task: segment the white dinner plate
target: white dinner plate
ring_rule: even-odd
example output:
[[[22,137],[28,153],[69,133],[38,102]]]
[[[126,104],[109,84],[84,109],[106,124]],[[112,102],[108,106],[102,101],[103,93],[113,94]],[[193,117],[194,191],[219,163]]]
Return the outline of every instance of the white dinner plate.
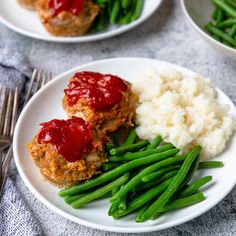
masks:
[[[132,29],[142,23],[153,14],[160,5],[163,0],[145,0],[143,10],[141,16],[135,21],[127,25],[121,26],[109,26],[106,30],[99,32],[95,34],[90,34],[82,36],[74,37],[57,37],[49,35],[41,23],[38,16],[36,12],[27,10],[23,8],[14,0],[0,0],[0,22],[1,22],[11,29],[17,32],[26,36],[42,40],[55,42],[70,43],[86,42],[99,40],[111,37],[122,33]]]
[[[30,141],[36,133],[39,128],[40,123],[56,118],[67,118],[63,110],[61,104],[64,88],[68,85],[68,80],[75,72],[84,70],[115,74],[129,81],[134,83],[137,78],[152,68],[174,67],[185,75],[192,75],[194,72],[179,66],[164,62],[151,59],[137,58],[118,58],[99,61],[80,66],[64,73],[58,76],[33,96],[19,117],[15,130],[13,146],[15,160],[19,173],[31,192],[42,202],[49,208],[61,215],[73,221],[86,226],[107,231],[122,232],[144,232],[155,231],[175,226],[188,221],[202,214],[210,209],[222,200],[232,189],[235,185],[236,181],[236,171],[235,173],[236,160],[235,156],[236,150],[236,137],[234,136],[228,144],[226,150],[215,159],[223,161],[225,165],[223,168],[197,171],[197,177],[201,177],[207,175],[212,175],[214,180],[212,184],[203,190],[207,200],[187,208],[170,212],[162,216],[157,220],[137,224],[134,220],[134,215],[128,216],[119,220],[115,220],[107,215],[109,204],[108,199],[96,201],[76,211],[63,202],[61,198],[57,196],[59,189],[53,186],[43,179],[38,169],[32,161],[26,149],[26,143]],[[221,90],[217,89],[219,102],[223,104],[228,104],[230,108],[230,114],[236,118],[236,108],[227,96]]]

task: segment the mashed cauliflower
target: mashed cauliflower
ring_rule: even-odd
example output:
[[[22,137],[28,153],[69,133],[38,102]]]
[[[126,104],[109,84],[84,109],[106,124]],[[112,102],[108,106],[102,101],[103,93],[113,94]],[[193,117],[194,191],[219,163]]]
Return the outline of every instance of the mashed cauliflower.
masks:
[[[165,142],[169,142],[182,149],[182,151],[187,151],[199,143],[203,148],[201,156],[202,159],[209,159],[216,156],[218,153],[222,152],[225,147],[226,143],[235,130],[236,126],[236,122],[228,113],[229,107],[226,105],[220,105],[216,97],[216,92],[210,80],[204,78],[198,75],[190,76],[185,76],[179,72],[171,68],[158,71],[152,70],[143,78],[134,83],[133,88],[134,92],[139,96],[139,103],[136,110],[136,123],[140,125],[136,129],[139,138],[151,140],[155,138],[157,134],[160,134]]]

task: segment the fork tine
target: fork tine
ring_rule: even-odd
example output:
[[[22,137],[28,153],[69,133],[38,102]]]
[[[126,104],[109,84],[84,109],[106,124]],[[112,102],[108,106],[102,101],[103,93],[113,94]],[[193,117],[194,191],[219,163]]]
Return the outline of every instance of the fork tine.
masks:
[[[48,73],[48,77],[51,81],[52,77],[52,72],[51,71],[47,71]]]
[[[47,78],[46,82],[47,84],[50,80],[51,82],[52,77],[52,73],[48,71],[47,74]]]
[[[13,108],[12,110],[13,94],[11,85],[9,89],[8,87],[8,99],[6,104],[7,104],[5,116],[5,120],[3,130],[3,135],[9,136],[10,134],[10,128],[12,112]]]
[[[4,121],[5,117],[6,105],[6,101],[7,89],[5,85],[4,86],[1,90],[1,104],[0,119],[0,134],[4,133],[3,132]]]
[[[41,74],[42,72],[42,78],[41,76],[42,80],[40,86],[41,87],[43,87],[47,82],[46,83],[47,77],[47,72],[43,70],[42,70]]]
[[[25,101],[23,105],[24,107],[25,105],[32,95],[32,91],[35,83],[37,80],[37,69],[34,69],[31,80],[28,90],[27,94],[25,98]]]
[[[31,81],[25,101],[23,106],[27,105],[26,104],[32,96],[34,94],[49,81],[50,81],[52,77],[51,73],[44,70],[36,69],[33,72]]]
[[[35,87],[34,88],[32,92],[32,95],[36,93],[41,87],[41,85],[42,81],[41,81],[44,75],[43,76],[44,73],[43,72],[45,71],[41,70],[37,70],[36,79]]]
[[[18,114],[18,110],[19,100],[18,101],[19,95],[19,90],[17,86],[14,93],[13,109],[11,123],[10,128],[11,126],[10,131],[10,135],[13,136],[14,128],[15,128],[16,120]]]

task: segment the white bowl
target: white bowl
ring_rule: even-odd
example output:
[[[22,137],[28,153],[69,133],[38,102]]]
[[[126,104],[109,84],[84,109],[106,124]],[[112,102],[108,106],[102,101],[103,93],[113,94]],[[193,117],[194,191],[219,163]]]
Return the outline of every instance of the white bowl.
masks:
[[[211,0],[181,0],[181,4],[184,12],[190,22],[203,39],[223,54],[232,58],[236,59],[236,49],[234,49],[219,42],[212,37],[205,31],[204,26],[211,20],[212,20],[211,16],[213,11],[214,11],[214,6]]]

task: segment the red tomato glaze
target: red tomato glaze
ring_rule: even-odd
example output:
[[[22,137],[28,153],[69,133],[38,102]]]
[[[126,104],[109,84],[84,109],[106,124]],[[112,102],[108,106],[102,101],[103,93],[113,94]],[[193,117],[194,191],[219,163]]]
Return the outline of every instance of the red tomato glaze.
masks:
[[[76,16],[82,11],[83,7],[84,0],[49,0],[49,7],[53,9],[54,11],[52,15],[53,15],[53,17],[57,16],[60,12],[65,11],[67,11]]]
[[[93,137],[88,125],[83,119],[75,117],[70,118],[72,119],[65,120],[61,120],[55,119],[41,124],[42,128],[40,132],[38,137],[38,141],[40,144],[44,143],[48,144],[52,144],[56,149],[66,160],[70,162],[74,162],[80,159],[82,155],[87,154],[93,149]]]
[[[101,111],[110,109],[116,104],[120,103],[123,98],[123,93],[127,91],[128,87],[124,80],[116,76],[109,74],[103,74],[94,72],[90,72],[84,71],[86,72],[80,72],[75,74],[74,77],[67,87],[69,88],[64,90],[64,91],[68,98],[68,103],[70,107],[76,104],[78,100],[82,98],[86,100],[88,105],[94,109]]]

